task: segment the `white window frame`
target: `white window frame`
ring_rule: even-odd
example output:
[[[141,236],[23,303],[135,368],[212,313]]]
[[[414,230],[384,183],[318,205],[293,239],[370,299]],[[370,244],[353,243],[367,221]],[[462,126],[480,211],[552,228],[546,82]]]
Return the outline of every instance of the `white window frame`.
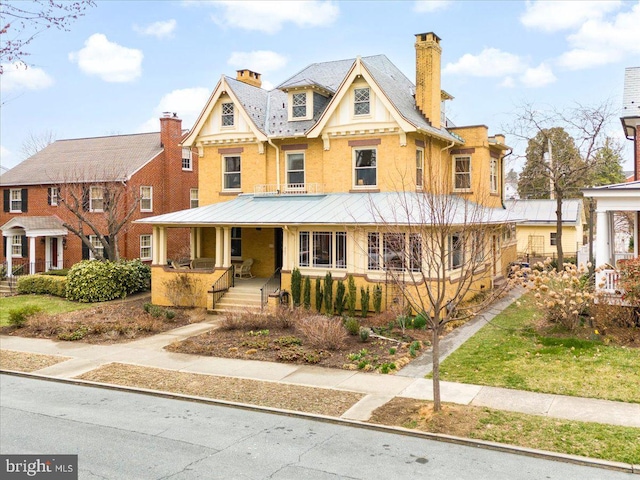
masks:
[[[374,189],[378,187],[378,175],[377,148],[373,147],[357,147],[359,148],[353,148],[352,158],[353,156],[352,165],[352,171],[353,179],[352,181],[354,189]],[[373,169],[375,172],[375,184],[358,184],[358,179],[357,170],[371,169],[373,167],[357,167],[358,152],[362,152],[363,151],[374,151],[374,161],[375,163]]]
[[[17,213],[22,212],[22,189],[10,189],[10,195],[9,199],[10,207],[10,213]],[[17,205],[17,208],[14,208],[14,201]]]
[[[102,212],[104,207],[104,188],[97,186],[91,186],[89,190],[89,212]],[[94,202],[100,204],[99,208],[94,207]],[[94,192],[97,194],[94,197]]]
[[[550,232],[549,239],[550,245],[553,246],[557,246],[557,232]]]
[[[12,258],[22,258],[22,251],[23,247],[22,242],[22,236],[18,235],[14,235],[10,237],[11,239],[11,254]]]
[[[388,270],[411,272],[418,272],[422,271],[424,258],[424,243],[421,233],[401,232],[400,231],[383,233],[375,232],[368,232],[367,237],[367,271],[378,272]],[[402,251],[392,248],[394,243],[399,243]]]
[[[290,92],[289,97],[289,102],[290,108],[289,113],[289,117],[291,121],[307,120],[311,118],[312,107],[310,99],[311,98],[310,92],[303,91],[303,92],[297,91],[299,92]],[[303,114],[297,109],[301,109],[303,106],[304,110]],[[299,103],[299,99],[304,99],[304,103]],[[297,110],[299,113],[296,115]]]
[[[306,164],[306,160],[304,151],[292,151],[286,153],[286,187],[287,191],[304,191],[306,183],[306,173],[305,168]],[[297,156],[302,155],[302,170],[298,169],[291,169],[290,164],[290,158],[293,156]],[[288,180],[290,180],[289,175],[292,173],[299,173],[302,172],[302,182],[297,182],[293,183]]]
[[[50,205],[53,206],[58,206],[59,191],[58,187],[50,187]]]
[[[233,102],[225,102],[221,104],[221,128],[231,128],[235,126],[235,107]],[[228,122],[230,118],[230,123]]]
[[[140,186],[140,212],[153,212],[153,186]],[[148,197],[146,196],[146,192],[148,192]],[[145,205],[146,202],[148,202],[148,206]]]
[[[490,193],[498,193],[498,160],[494,158],[490,158],[490,176],[489,180],[490,186]]]
[[[104,258],[104,246],[97,235],[89,235],[88,237],[90,242],[93,247],[99,251],[102,258]],[[89,257],[91,260],[95,260],[96,258],[92,250],[90,248],[89,251]]]
[[[190,208],[198,208],[199,206],[199,192],[198,188],[191,188],[190,191]]]
[[[367,86],[363,86],[361,87],[355,87],[353,90],[353,113],[354,117],[363,117],[370,116],[372,112],[371,92],[371,88]],[[358,96],[360,91],[364,92],[365,90],[368,93],[366,101],[358,100]],[[362,105],[367,105],[366,112],[358,112],[358,107]]]
[[[191,148],[189,147],[183,147],[182,150],[182,170],[185,171],[192,171],[193,169],[193,164]]]
[[[419,146],[416,150],[416,187],[418,190],[422,190],[424,185],[424,149]]]
[[[144,234],[140,236],[140,260],[146,261],[148,260],[152,260],[152,247],[153,243],[151,234]]]
[[[455,233],[448,236],[448,243],[449,263],[448,261],[449,270],[453,271],[462,268],[464,262],[465,250],[464,245],[464,241],[463,237],[461,233]],[[457,240],[453,240],[455,236]]]
[[[223,191],[228,192],[240,192],[242,185],[242,159],[241,155],[237,154],[231,155],[222,155],[222,187]],[[239,170],[237,171],[228,172],[226,168],[227,166],[226,161],[230,158],[239,158]],[[239,177],[239,187],[226,187],[226,177],[232,175],[236,175],[236,173]]]
[[[467,192],[471,191],[472,179],[472,157],[469,155],[457,155],[452,158],[453,164],[452,172],[453,176],[453,190],[459,192]],[[458,161],[464,161],[464,160],[468,161],[468,170],[458,172],[457,167]],[[463,176],[468,177],[468,186],[457,187],[457,178],[463,178]]]
[[[298,238],[298,263],[300,267],[307,267],[321,269],[331,269],[346,270],[348,262],[348,239],[346,231],[329,231],[325,230],[319,231],[305,231],[299,231]],[[316,254],[316,242],[319,240],[319,236],[329,237],[328,251],[326,253],[326,258],[329,263],[320,263],[317,261],[318,257]]]

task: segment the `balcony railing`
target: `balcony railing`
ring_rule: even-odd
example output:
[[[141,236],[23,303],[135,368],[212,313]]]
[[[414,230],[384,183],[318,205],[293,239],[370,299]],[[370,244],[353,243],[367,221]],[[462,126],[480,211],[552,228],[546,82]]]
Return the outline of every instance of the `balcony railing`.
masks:
[[[293,184],[283,184],[279,185],[275,184],[259,184],[254,187],[254,196],[270,196],[285,195],[324,194],[324,188],[323,184],[317,183],[295,183]]]
[[[601,274],[601,278],[600,289],[608,293],[612,293],[613,294],[618,293],[618,287],[619,273],[614,270],[606,269],[608,270],[602,270]]]

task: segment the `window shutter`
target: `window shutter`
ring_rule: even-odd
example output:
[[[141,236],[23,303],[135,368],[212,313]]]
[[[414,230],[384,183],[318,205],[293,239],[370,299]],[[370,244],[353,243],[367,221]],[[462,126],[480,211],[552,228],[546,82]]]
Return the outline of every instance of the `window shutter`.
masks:
[[[82,259],[84,260],[88,260],[90,257],[89,252],[89,248],[83,241],[82,244]]]
[[[4,236],[3,237],[3,248],[2,255],[5,256],[7,251],[7,242],[8,237]]]
[[[48,189],[48,198],[47,196],[48,205],[51,205],[52,203],[52,189],[50,186]]]
[[[3,192],[3,208],[4,212],[9,212],[10,210],[10,190],[8,189],[4,189]]]
[[[22,246],[21,256],[24,258],[28,257],[28,241],[26,236],[22,236],[21,239],[21,248]]]
[[[90,203],[89,194],[89,190],[87,187],[83,187],[82,194],[82,207],[83,211],[89,211]]]
[[[21,194],[21,208],[22,212],[27,212],[28,210],[28,189],[22,189]]]

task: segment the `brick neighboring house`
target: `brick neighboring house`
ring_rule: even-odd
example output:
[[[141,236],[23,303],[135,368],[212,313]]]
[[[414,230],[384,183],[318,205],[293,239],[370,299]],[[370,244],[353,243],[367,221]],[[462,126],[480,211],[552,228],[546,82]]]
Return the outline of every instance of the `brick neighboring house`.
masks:
[[[0,228],[4,240],[1,257],[9,273],[33,273],[68,267],[83,259],[93,258],[93,254],[80,237],[64,226],[70,224],[77,228],[80,220],[60,200],[75,191],[87,220],[98,225],[101,234],[107,235],[106,219],[102,207],[108,196],[109,188],[118,184],[125,185],[118,209],[126,212],[138,202],[132,215],[117,237],[120,257],[130,259],[139,258],[150,263],[153,253],[152,227],[131,222],[147,217],[198,206],[198,180],[197,155],[188,148],[183,149],[180,144],[185,133],[182,129],[182,122],[176,114],[166,113],[160,119],[160,132],[62,140],[53,143],[0,176],[3,207],[0,213]],[[176,257],[189,248],[189,229],[179,229],[167,236],[167,254]],[[93,231],[84,223],[83,232],[94,246],[102,245]]]

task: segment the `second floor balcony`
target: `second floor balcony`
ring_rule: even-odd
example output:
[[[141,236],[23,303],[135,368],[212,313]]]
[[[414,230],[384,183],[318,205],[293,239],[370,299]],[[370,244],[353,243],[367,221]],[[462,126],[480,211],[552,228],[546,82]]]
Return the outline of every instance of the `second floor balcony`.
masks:
[[[324,185],[319,183],[294,183],[290,184],[259,184],[254,187],[254,196],[298,195],[318,195],[324,194]]]

